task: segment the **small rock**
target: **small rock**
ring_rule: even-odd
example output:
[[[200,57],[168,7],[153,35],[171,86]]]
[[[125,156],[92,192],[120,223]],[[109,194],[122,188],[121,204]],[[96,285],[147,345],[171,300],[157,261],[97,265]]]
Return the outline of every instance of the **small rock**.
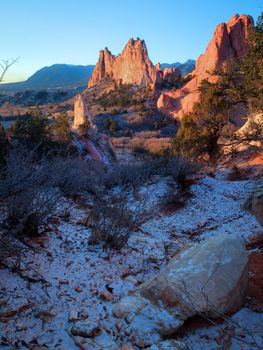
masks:
[[[106,260],[109,259],[109,254],[105,252],[103,252],[100,254],[100,258],[102,258]]]
[[[78,312],[75,310],[70,310],[68,319],[70,323],[71,322],[78,320]]]
[[[106,290],[100,294],[101,299],[108,301],[112,301],[113,300],[113,296],[112,293],[111,293],[107,290]]]
[[[56,314],[52,312],[48,311],[39,311],[36,315],[37,318],[39,318],[44,321],[48,321],[56,316]]]
[[[90,315],[86,312],[82,311],[78,313],[78,319],[81,320],[86,320],[89,316]]]
[[[59,282],[60,284],[64,284],[68,285],[69,283],[70,282],[66,279],[60,279]]]
[[[150,255],[148,259],[149,259],[149,261],[153,263],[157,263],[158,262],[158,258],[154,255]]]
[[[125,280],[126,281],[127,281],[135,285],[136,287],[139,283],[138,280],[133,276],[130,275],[126,277]]]
[[[145,306],[145,304],[142,298],[134,296],[128,296],[123,298],[114,306],[114,307],[112,311],[114,316],[118,318],[120,318],[127,317],[132,311],[132,313],[136,313]]]
[[[121,277],[124,279],[131,274],[130,268],[126,268],[122,273]]]
[[[160,342],[157,344],[151,346],[148,350],[189,350],[188,346],[184,343],[180,341],[173,339],[169,340],[168,340]]]
[[[71,334],[74,336],[79,336],[87,338],[95,337],[101,333],[101,329],[99,325],[93,321],[86,322],[78,321],[77,321],[71,330]]]
[[[207,222],[203,220],[204,221],[201,221],[197,224],[198,228],[204,228],[207,223]]]

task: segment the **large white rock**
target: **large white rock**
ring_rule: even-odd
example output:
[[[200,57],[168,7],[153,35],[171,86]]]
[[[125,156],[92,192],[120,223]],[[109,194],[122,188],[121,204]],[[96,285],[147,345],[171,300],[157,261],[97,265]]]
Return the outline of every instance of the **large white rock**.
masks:
[[[151,346],[160,342],[162,338],[168,337],[181,327],[186,319],[198,314],[204,314],[208,317],[216,317],[236,311],[241,307],[244,301],[248,280],[248,261],[243,240],[237,236],[223,234],[187,248],[174,257],[165,269],[140,287],[133,296],[123,297],[113,308],[113,315],[127,323],[124,331],[129,334],[133,344],[140,347]]]
[[[248,261],[243,240],[237,236],[224,234],[209,239],[184,250],[171,260],[166,269],[141,286],[140,291],[142,296],[151,300],[151,302],[170,311],[174,317],[179,317],[183,319],[202,313],[214,318],[219,314],[227,314],[238,310],[243,305],[248,282]]]
[[[88,109],[88,108],[82,95],[80,94],[76,96],[76,97],[74,105],[74,115],[73,128],[77,129],[80,126],[86,123],[86,121],[90,119],[90,115]]]

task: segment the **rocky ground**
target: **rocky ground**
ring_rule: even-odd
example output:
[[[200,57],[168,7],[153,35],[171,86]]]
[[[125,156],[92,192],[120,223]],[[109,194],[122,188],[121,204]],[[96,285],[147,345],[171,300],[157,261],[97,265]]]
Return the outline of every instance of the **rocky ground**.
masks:
[[[73,349],[131,349],[146,348],[131,338],[129,332],[122,329],[122,323],[112,315],[112,309],[119,299],[130,294],[138,286],[164,269],[168,262],[181,248],[194,242],[201,242],[209,238],[227,234],[242,237],[248,243],[250,267],[250,279],[254,288],[249,290],[245,307],[232,316],[223,320],[208,321],[197,318],[186,321],[182,328],[158,345],[153,343],[150,349],[263,349],[263,332],[262,295],[260,291],[263,284],[256,278],[255,271],[260,274],[262,263],[262,242],[261,238],[253,242],[250,238],[263,231],[252,215],[241,210],[240,206],[253,184],[252,180],[236,181],[226,181],[227,174],[222,170],[214,177],[206,176],[191,186],[191,194],[184,206],[164,206],[164,199],[174,189],[174,182],[169,178],[161,180],[156,178],[141,188],[136,197],[138,202],[146,198],[144,214],[145,218],[140,230],[133,234],[127,247],[120,252],[113,252],[98,246],[91,246],[87,244],[90,231],[83,223],[85,212],[81,206],[73,204],[64,216],[54,218],[48,236],[29,242],[37,248],[27,256],[22,263],[11,271],[5,267],[0,268],[0,289],[3,293],[0,303],[1,316],[0,323],[0,349]],[[147,325],[141,324],[142,329]]]

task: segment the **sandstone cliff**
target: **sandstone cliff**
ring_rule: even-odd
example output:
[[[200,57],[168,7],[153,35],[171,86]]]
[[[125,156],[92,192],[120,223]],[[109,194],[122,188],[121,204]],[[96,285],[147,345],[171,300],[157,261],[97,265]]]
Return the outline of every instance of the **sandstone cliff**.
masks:
[[[163,76],[168,77],[169,72],[169,79],[173,77],[178,76],[179,72],[177,69],[166,69],[165,72],[161,70],[160,65],[153,65],[149,58],[146,46],[144,41],[139,39],[136,40],[130,39],[120,55],[116,56],[112,55],[110,51],[106,48],[100,52],[99,58],[89,82],[88,86],[91,87],[97,84],[101,80],[106,77],[109,77],[118,83],[121,82],[124,84],[146,85],[150,84],[152,86],[161,83]]]
[[[252,17],[245,15],[235,15],[230,19],[228,23],[222,23],[218,25],[211,40],[206,49],[205,53],[200,55],[195,65],[195,69],[191,74],[192,78],[184,87],[175,91],[163,92],[160,96],[157,102],[158,109],[166,114],[169,114],[180,119],[184,114],[192,111],[194,103],[200,101],[200,93],[198,92],[198,88],[202,80],[207,79],[211,82],[215,82],[217,78],[212,72],[220,67],[231,57],[241,57],[247,52],[248,46],[247,40],[249,27],[254,24]]]

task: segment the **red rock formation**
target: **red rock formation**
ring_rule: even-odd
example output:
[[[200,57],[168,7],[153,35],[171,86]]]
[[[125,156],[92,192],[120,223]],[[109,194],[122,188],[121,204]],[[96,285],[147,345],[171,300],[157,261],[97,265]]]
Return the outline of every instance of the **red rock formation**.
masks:
[[[160,71],[160,73],[161,77],[163,81],[163,82],[167,83],[171,85],[175,84],[175,83],[180,81],[181,77],[181,74],[179,70],[175,68],[166,68]]]
[[[136,40],[130,39],[123,50],[121,54],[116,57],[106,48],[100,52],[99,60],[89,81],[88,87],[93,86],[105,77],[109,77],[117,82],[121,82],[125,84],[147,85],[161,82],[161,75],[159,67],[153,65],[149,58],[146,46],[144,41],[139,39]]]
[[[184,87],[175,91],[163,92],[157,102],[158,109],[166,114],[169,114],[177,118],[182,118],[184,114],[192,111],[194,103],[200,101],[200,93],[198,92],[198,88],[202,80],[207,79],[211,82],[215,82],[218,78],[212,72],[220,67],[231,57],[241,57],[247,52],[248,46],[247,41],[249,26],[253,25],[253,21],[252,17],[245,15],[236,15],[231,18],[227,24],[223,23],[218,25],[210,42],[204,54],[200,55],[196,63],[195,69],[191,74],[192,78]]]
[[[105,49],[100,51],[99,58],[99,60],[96,65],[93,72],[88,85],[90,87],[94,85],[102,79],[107,76],[112,77],[113,65],[115,58],[108,49],[109,48],[105,48]]]

